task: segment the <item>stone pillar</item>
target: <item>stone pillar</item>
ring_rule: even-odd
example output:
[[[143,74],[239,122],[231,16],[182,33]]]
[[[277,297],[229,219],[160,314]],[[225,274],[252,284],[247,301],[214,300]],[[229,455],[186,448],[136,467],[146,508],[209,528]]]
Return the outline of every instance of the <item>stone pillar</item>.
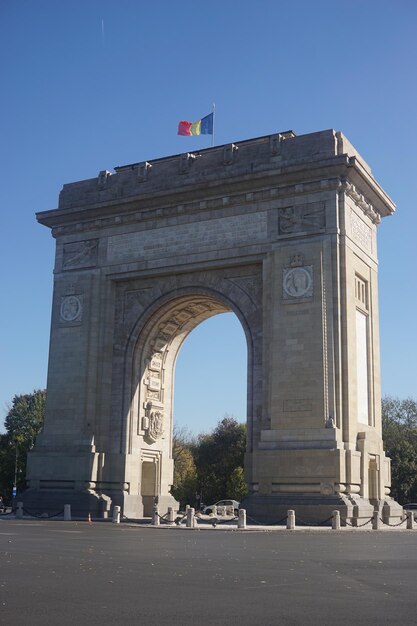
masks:
[[[64,507],[64,521],[71,521],[71,505],[69,504],[65,504]]]
[[[18,502],[17,505],[16,514],[16,518],[18,519],[22,519],[23,517],[23,504],[22,502]]]
[[[246,527],[246,510],[244,509],[239,509],[238,522],[238,528],[241,529],[245,529]]]
[[[295,511],[293,510],[288,510],[287,515],[287,529],[292,530],[296,529],[295,528]]]
[[[375,530],[380,530],[381,527],[380,514],[378,510],[376,510],[373,512],[372,521],[372,529]]]
[[[335,530],[340,530],[340,511],[336,510],[334,512],[333,510],[332,525],[332,529]]]
[[[414,529],[415,525],[414,515],[414,511],[406,511],[406,520],[407,518],[406,527],[408,529]]]
[[[152,523],[152,525],[157,526],[161,525],[160,524],[160,520],[158,508],[158,505],[155,504],[153,508]]]
[[[187,510],[187,514],[186,525],[187,528],[193,528],[194,526],[194,521],[195,509],[191,507],[190,506]]]
[[[120,515],[121,507],[117,505],[115,505],[113,509],[112,523],[120,524]]]

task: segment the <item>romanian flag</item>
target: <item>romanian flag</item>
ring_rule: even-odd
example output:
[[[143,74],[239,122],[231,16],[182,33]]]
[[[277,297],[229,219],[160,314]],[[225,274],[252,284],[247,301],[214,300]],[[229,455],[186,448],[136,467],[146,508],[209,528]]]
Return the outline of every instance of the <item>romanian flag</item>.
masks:
[[[180,121],[178,125],[178,135],[187,136],[205,134],[209,134],[213,135],[214,116],[213,112],[196,122]]]

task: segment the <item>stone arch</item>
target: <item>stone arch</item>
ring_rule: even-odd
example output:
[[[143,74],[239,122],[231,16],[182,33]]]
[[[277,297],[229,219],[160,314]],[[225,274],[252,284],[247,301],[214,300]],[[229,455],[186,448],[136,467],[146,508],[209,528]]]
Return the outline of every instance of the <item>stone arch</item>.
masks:
[[[360,156],[341,133],[329,130],[297,137],[291,132],[246,140],[236,145],[206,149],[195,159],[173,156],[117,168],[114,175],[102,171],[97,178],[64,185],[58,209],[38,214],[38,221],[50,227],[57,240],[45,427],[28,459],[26,506],[46,502],[51,512],[70,502],[82,511],[101,511],[102,500],[122,505],[124,514],[130,517],[143,514],[141,495],[152,497],[152,491],[168,494],[169,450],[163,447],[163,423],[171,410],[164,397],[161,407],[141,401],[147,391],[158,392],[158,371],[167,381],[165,392],[168,398],[173,388],[169,380],[182,339],[200,319],[226,309],[236,312],[248,338],[248,444],[245,466],[249,495],[244,504],[252,517],[277,520],[291,507],[305,520],[321,521],[337,508],[344,516],[367,517],[376,505],[383,507],[388,517],[399,517],[401,507],[384,495],[390,487],[389,460],[385,458],[381,436],[376,231],[379,220],[396,209]],[[357,393],[362,374],[368,377],[367,400]],[[361,359],[364,337],[369,348],[369,360]],[[137,482],[142,463],[145,477],[143,490]],[[174,312],[193,315],[187,319],[170,319]],[[367,472],[369,454],[379,461]],[[355,288],[358,276],[362,278],[360,294]],[[369,409],[366,417],[359,409],[360,403]],[[158,339],[166,342],[158,351]]]
[[[141,482],[141,473],[153,463],[156,474],[157,495],[165,505],[169,505],[169,491],[173,476],[172,447],[173,409],[173,389],[175,365],[178,353],[185,339],[197,325],[212,316],[229,311],[237,316],[245,333],[248,355],[247,364],[247,422],[248,426],[247,449],[251,451],[253,444],[253,417],[262,389],[261,373],[262,353],[261,310],[257,303],[255,293],[259,296],[259,290],[251,291],[256,282],[246,276],[218,277],[206,273],[202,275],[162,278],[142,287],[136,308],[138,314],[125,317],[125,322],[119,330],[119,339],[125,338],[124,345],[115,342],[115,364],[113,388],[117,389],[116,381],[123,379],[120,409],[114,412],[113,420],[119,434],[120,452],[126,462],[125,473],[129,493],[125,494],[124,503],[126,508],[149,510],[149,494],[144,491]],[[132,284],[120,290],[120,298],[126,299],[126,293],[132,293]],[[136,498],[136,504],[131,507],[126,500]]]

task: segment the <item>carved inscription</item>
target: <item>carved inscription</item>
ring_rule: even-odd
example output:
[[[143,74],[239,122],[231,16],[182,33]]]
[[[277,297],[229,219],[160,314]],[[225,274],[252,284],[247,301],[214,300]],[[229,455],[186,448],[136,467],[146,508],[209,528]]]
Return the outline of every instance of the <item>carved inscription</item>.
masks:
[[[149,379],[149,384],[148,386],[149,390],[155,391],[159,391],[161,387],[161,380],[155,376],[150,376]]]
[[[190,224],[178,224],[174,227],[166,227],[150,230],[111,236],[108,241],[108,262],[116,262],[128,259],[164,257],[175,254],[181,255],[187,253],[223,248],[232,248],[238,245],[258,243],[267,239],[267,212],[261,212],[243,215],[207,220]]]
[[[283,401],[283,412],[297,412],[312,411],[312,404],[311,400],[307,399],[296,399],[292,400],[288,399]]]

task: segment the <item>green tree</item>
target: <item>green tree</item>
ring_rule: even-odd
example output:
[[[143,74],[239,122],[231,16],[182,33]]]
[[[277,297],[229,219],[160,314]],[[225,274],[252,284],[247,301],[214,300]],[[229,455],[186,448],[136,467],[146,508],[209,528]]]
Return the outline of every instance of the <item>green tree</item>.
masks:
[[[14,395],[5,422],[6,434],[0,436],[0,488],[7,499],[10,497],[15,480],[18,491],[24,489],[25,483],[27,454],[34,444],[37,436],[42,427],[44,418],[46,395],[46,390],[34,390],[32,394]]]
[[[391,495],[402,504],[413,501],[417,502],[417,402],[411,398],[402,400],[388,396],[382,399],[382,430],[386,453],[391,459],[391,476],[392,482]]]
[[[197,492],[197,473],[193,455],[193,450],[195,446],[195,442],[193,438],[186,429],[180,429],[174,428],[173,439],[174,480],[171,490],[172,495],[179,501],[182,508],[187,504],[193,504],[195,500],[195,495]]]
[[[226,415],[218,424],[211,434],[200,435],[194,450],[194,458],[197,471],[197,479],[200,491],[206,504],[211,504],[218,500],[226,498],[241,500],[247,492],[243,474],[244,456],[246,445],[246,426],[240,423],[232,416]]]

